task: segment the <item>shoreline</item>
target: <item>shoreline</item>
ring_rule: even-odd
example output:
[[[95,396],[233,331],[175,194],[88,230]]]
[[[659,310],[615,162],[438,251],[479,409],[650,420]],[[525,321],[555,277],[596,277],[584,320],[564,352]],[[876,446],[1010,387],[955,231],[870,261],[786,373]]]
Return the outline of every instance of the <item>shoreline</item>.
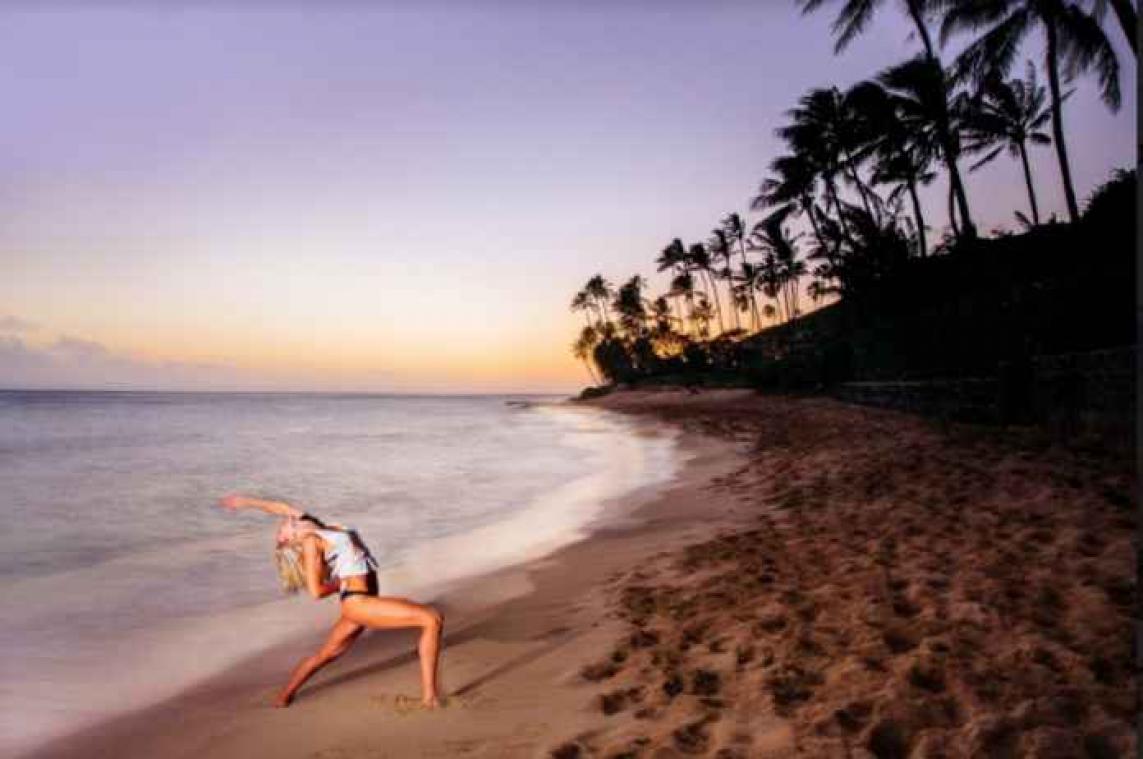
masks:
[[[266,732],[277,730],[284,717],[304,711],[324,722],[330,710],[353,709],[350,696],[335,693],[339,685],[352,683],[354,692],[375,691],[373,710],[404,721],[409,710],[401,696],[387,698],[396,685],[388,677],[396,669],[403,696],[416,700],[415,639],[410,631],[368,633],[347,656],[314,677],[289,710],[270,709],[270,696],[299,658],[313,651],[321,638],[307,635],[283,641],[166,699],[74,731],[18,754],[21,759],[90,756],[197,756],[206,750],[210,756],[245,756],[255,746],[264,751]],[[678,463],[673,478],[663,483],[646,485],[602,503],[600,514],[581,527],[582,534],[546,555],[442,584],[436,597],[419,599],[437,606],[447,615],[442,661],[442,683],[445,693],[461,691],[441,713],[456,712],[488,678],[478,677],[457,687],[447,679],[450,648],[480,639],[488,628],[499,638],[499,629],[512,626],[511,621],[497,621],[515,609],[528,616],[544,616],[543,607],[590,589],[581,569],[591,564],[595,580],[608,561],[602,546],[629,542],[644,543],[652,535],[666,535],[690,520],[677,509],[655,508],[675,490],[705,479],[711,470],[724,468],[729,446],[718,439],[700,440],[676,437]],[[304,756],[322,749],[291,739],[276,749],[290,755]],[[635,434],[661,433],[664,422],[635,418]],[[263,724],[249,729],[249,745],[237,715],[245,713]],[[560,640],[567,636],[564,625],[549,626]],[[527,644],[523,629],[512,631],[509,637]],[[316,706],[310,697],[333,702]]]
[[[488,574],[435,600],[448,615],[441,676],[447,707],[431,714],[408,706],[417,693],[411,635],[378,634],[316,678],[290,710],[274,711],[265,703],[287,667],[316,644],[267,650],[256,662],[155,707],[53,744],[32,756],[340,757],[664,757],[711,754],[723,758],[847,755],[868,757],[1129,756],[1135,755],[1135,476],[1132,460],[1097,439],[1058,441],[1030,429],[962,426],[820,398],[771,397],[740,390],[618,392],[583,404],[674,425],[685,460],[675,479],[638,503],[633,494],[619,499],[619,519],[542,559]]]

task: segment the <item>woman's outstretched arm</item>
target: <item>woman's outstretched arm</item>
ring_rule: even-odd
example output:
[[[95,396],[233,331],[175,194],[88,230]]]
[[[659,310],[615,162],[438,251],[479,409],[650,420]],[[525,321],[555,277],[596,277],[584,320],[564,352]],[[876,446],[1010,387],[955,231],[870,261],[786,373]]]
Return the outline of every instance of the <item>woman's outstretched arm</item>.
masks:
[[[229,494],[218,501],[222,507],[235,511],[245,508],[256,509],[272,515],[299,518],[303,516],[305,512],[285,502],[267,500],[235,494]]]

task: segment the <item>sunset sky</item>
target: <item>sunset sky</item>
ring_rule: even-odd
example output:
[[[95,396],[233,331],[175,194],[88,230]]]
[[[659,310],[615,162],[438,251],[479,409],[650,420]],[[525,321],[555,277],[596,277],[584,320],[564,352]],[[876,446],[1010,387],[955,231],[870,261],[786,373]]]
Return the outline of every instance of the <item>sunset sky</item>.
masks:
[[[616,282],[638,272],[651,276],[655,255],[674,236],[701,242],[727,211],[742,212],[781,145],[772,133],[801,94],[812,86],[849,85],[916,52],[908,26],[889,2],[866,37],[835,57],[829,32],[832,11],[802,18],[792,0],[718,3],[666,0],[653,3],[496,2],[401,4],[334,3],[314,11],[293,3],[172,3],[150,12],[140,3],[110,3],[85,12],[72,3],[0,11],[0,92],[4,92],[0,177],[0,387],[359,390],[409,392],[572,391],[587,378],[567,349],[581,320],[566,307],[573,292],[596,271]],[[1134,60],[1123,59],[1124,108],[1114,115],[1099,102],[1092,79],[1081,79],[1065,111],[1074,173],[1081,199],[1114,168],[1133,164],[1136,123]],[[1012,213],[1028,204],[1018,164],[1004,159],[967,177],[969,202],[982,230],[1015,225]],[[1044,213],[1065,214],[1052,149],[1036,148],[1033,168]],[[943,178],[925,193],[934,237],[945,223]]]

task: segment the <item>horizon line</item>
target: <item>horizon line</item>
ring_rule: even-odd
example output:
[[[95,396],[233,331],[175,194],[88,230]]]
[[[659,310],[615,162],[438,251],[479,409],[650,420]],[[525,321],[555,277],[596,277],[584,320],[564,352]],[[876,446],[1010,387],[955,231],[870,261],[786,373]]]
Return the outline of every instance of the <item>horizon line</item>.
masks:
[[[531,390],[527,391],[461,391],[449,392],[415,391],[351,390],[295,390],[221,389],[180,389],[124,388],[12,387],[0,387],[0,393],[100,393],[113,394],[146,393],[214,395],[320,395],[343,396],[406,397],[488,397],[523,396],[546,396],[565,395],[565,392]]]

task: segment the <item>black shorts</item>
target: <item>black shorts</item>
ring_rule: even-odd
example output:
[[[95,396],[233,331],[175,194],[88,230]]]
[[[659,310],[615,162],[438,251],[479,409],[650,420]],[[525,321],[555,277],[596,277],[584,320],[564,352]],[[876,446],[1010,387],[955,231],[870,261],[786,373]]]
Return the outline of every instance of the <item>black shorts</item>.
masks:
[[[339,596],[340,600],[343,601],[349,597],[358,595],[375,596],[378,594],[378,585],[376,572],[370,571],[366,576],[367,590],[341,590]]]

